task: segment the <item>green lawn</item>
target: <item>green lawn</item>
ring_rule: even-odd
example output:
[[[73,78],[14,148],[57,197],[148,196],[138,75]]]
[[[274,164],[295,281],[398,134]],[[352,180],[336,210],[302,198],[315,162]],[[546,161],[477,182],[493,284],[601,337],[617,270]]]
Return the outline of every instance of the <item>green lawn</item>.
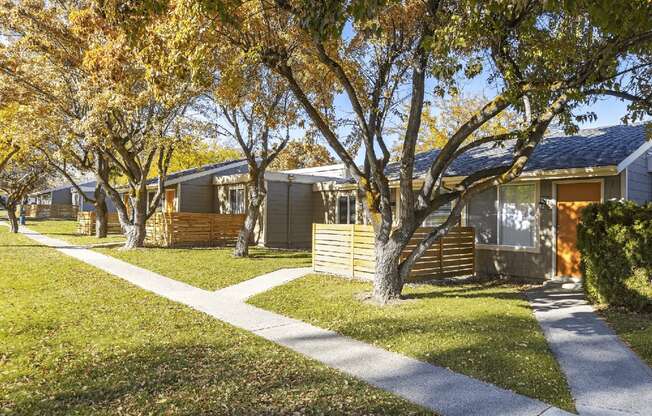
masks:
[[[621,338],[645,361],[652,367],[652,314],[644,314],[632,313],[611,309],[600,310],[601,315],[605,317],[610,325]]]
[[[157,248],[146,248],[127,251],[122,251],[119,246],[95,248],[96,250],[136,265],[207,290],[216,290],[269,272],[288,267],[305,267],[311,264],[310,252],[302,251],[276,250],[254,247],[250,249],[250,258],[244,259],[232,257],[232,248],[181,248],[177,249]],[[121,242],[125,239],[120,235],[111,235],[105,239],[98,239],[92,236],[84,236],[76,235],[76,222],[67,220],[28,220],[27,226],[34,231],[75,244],[84,245]]]
[[[23,415],[207,414],[351,414],[355,415],[427,413],[400,399],[320,365],[297,354],[215,320],[208,316],[146,292],[46,247],[38,246],[24,236],[9,234],[4,227],[0,227],[0,400],[0,413]]]
[[[311,275],[252,298],[250,302],[254,305],[305,321],[385,348],[445,367],[484,380],[571,411],[574,407],[565,379],[552,355],[527,303],[516,286],[504,284],[496,285],[416,286],[404,288],[407,300],[396,305],[379,307],[356,300],[356,295],[371,289],[371,284],[322,275]]]
[[[232,256],[233,248],[189,248],[177,249],[155,248],[146,248],[127,251],[123,251],[118,248],[97,248],[96,250],[174,279],[208,290],[215,290],[226,287],[281,268],[310,266],[311,262],[310,252],[300,251],[276,250],[257,248],[250,249],[250,258],[236,258]]]
[[[110,234],[105,238],[99,239],[93,236],[79,235],[76,233],[77,225],[77,221],[71,220],[65,220],[49,219],[41,220],[27,219],[26,226],[31,229],[40,233],[45,234],[51,237],[66,241],[72,244],[81,245],[85,245],[111,243],[123,242],[125,240],[123,236],[119,234]]]

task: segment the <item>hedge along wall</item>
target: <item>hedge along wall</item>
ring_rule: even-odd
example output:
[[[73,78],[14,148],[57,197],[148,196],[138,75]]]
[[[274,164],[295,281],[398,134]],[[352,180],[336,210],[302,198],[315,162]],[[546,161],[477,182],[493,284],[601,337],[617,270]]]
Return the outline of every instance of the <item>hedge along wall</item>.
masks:
[[[592,204],[583,210],[581,221],[578,227],[578,248],[581,254],[581,268],[584,279],[584,289],[591,302],[624,307],[633,311],[652,311],[652,203],[642,206],[629,202],[611,202]]]

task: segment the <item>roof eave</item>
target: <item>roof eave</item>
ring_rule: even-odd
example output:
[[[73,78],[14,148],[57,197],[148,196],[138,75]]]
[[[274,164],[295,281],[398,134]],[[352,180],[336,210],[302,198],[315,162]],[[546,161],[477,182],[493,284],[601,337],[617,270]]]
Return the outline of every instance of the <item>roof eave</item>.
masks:
[[[536,170],[524,172],[513,181],[527,181],[547,179],[586,178],[606,176],[613,176],[620,173],[618,166],[614,165],[602,166],[578,168],[557,169],[545,170]],[[331,181],[327,187],[315,187],[314,191],[321,190],[350,190],[357,189],[357,185],[349,183],[343,184],[337,184]],[[458,176],[448,176],[443,179],[444,183],[453,184],[460,182],[467,177],[460,175]],[[423,178],[415,178],[413,182],[414,187],[423,185]],[[390,187],[399,187],[399,180],[395,179],[390,181]]]
[[[617,165],[618,173],[622,172],[625,169],[632,163],[640,157],[646,152],[652,148],[652,140],[649,140],[644,143],[635,151]]]
[[[183,175],[177,178],[165,181],[165,187],[170,186],[200,177],[207,175],[213,174],[220,171],[229,169],[247,164],[247,160],[241,160],[236,162],[226,164],[215,168],[193,173],[194,174]],[[152,183],[147,185],[146,188],[149,190],[158,189],[158,179]],[[116,188],[117,192],[123,192],[128,190],[127,184]]]

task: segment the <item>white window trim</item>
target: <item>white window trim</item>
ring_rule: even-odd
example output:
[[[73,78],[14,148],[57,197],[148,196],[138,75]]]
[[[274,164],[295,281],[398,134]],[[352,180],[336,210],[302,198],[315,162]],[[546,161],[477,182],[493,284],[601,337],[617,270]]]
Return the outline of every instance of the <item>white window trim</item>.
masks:
[[[532,253],[540,253],[541,248],[540,241],[540,209],[539,205],[540,195],[540,181],[534,181],[535,193],[534,204],[535,202],[534,227],[534,246],[520,246],[500,244],[486,244],[476,243],[476,248],[486,250],[523,252]],[[523,185],[525,183],[511,183],[497,186],[497,193],[495,202],[497,227],[496,232],[496,241],[500,241],[501,218],[500,205],[500,195],[502,186],[503,187]]]

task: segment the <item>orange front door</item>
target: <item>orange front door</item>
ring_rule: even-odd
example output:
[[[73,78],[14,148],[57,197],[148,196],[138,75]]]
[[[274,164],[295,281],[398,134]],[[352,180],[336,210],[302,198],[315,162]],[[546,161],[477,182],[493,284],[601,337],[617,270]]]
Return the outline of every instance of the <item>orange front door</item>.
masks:
[[[165,212],[166,212],[170,213],[175,211],[175,201],[176,191],[173,189],[169,189],[165,191]]]
[[[582,209],[591,203],[601,201],[601,182],[589,182],[587,183],[579,183],[557,184],[557,225],[556,248],[556,275],[566,277],[581,277],[579,266],[580,262],[580,255],[576,247],[577,239],[577,226],[579,222]]]

